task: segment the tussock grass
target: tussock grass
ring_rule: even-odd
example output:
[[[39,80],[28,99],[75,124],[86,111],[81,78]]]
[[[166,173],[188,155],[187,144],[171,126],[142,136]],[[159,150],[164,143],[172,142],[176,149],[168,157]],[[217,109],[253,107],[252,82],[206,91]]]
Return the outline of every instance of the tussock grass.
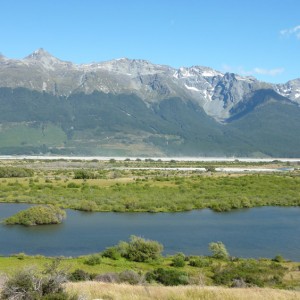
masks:
[[[165,287],[163,286],[134,286],[126,284],[117,284],[93,282],[81,282],[79,283],[67,283],[66,288],[68,293],[72,294],[76,293],[84,298],[89,300],[93,299],[128,300],[162,300],[166,299],[171,300],[197,300],[201,299],[210,300],[268,300],[276,299],[277,300],[300,299],[300,291],[291,291],[266,288],[234,288],[212,287],[190,286]]]

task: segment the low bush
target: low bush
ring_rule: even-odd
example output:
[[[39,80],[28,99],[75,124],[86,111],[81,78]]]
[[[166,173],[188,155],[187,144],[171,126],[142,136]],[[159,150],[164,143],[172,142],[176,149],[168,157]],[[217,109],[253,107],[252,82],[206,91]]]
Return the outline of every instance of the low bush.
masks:
[[[175,255],[172,259],[172,266],[177,267],[184,267],[185,265],[185,255],[183,253],[179,253]]]
[[[98,177],[96,176],[91,172],[87,170],[82,169],[80,170],[76,170],[74,173],[74,179],[95,179]]]
[[[80,188],[80,185],[73,182],[71,182],[67,184],[67,188]]]
[[[105,257],[115,260],[117,260],[121,258],[121,254],[120,253],[116,247],[110,247],[106,248],[102,253],[102,256]]]
[[[189,278],[187,273],[182,271],[165,269],[161,268],[158,268],[157,270],[151,271],[146,274],[146,281],[151,282],[155,281],[164,285],[170,286],[183,285],[187,285],[189,282]]]
[[[270,264],[267,262],[258,261],[253,259],[248,259],[239,263],[231,262],[224,266],[219,265],[212,270],[214,274],[212,278],[216,284],[220,285],[235,286],[237,282],[242,282],[248,286],[255,286],[264,287],[265,285],[272,286],[276,285],[281,284],[284,274],[285,268],[279,264],[276,263]]]
[[[33,170],[24,168],[10,167],[0,167],[0,178],[5,178],[22,177],[32,177],[34,174]]]
[[[69,280],[74,282],[81,281],[86,281],[91,279],[91,277],[89,273],[85,272],[86,271],[79,269],[77,269],[71,273],[70,272],[69,279]]]
[[[145,262],[158,259],[160,257],[163,250],[163,245],[156,241],[148,240],[135,236],[131,236],[130,241],[131,242],[127,243],[123,242],[119,244],[120,254],[131,261],[141,262]]]
[[[142,283],[144,281],[144,277],[135,272],[136,271],[130,270],[126,270],[122,272],[119,275],[120,282],[123,282],[128,283],[132,285],[134,285]]]
[[[206,258],[203,258],[198,257],[190,259],[189,264],[189,265],[193,267],[197,267],[201,268],[210,266],[211,264],[210,260]]]
[[[80,203],[76,208],[77,210],[89,212],[96,211],[98,207],[97,204],[93,201],[83,200],[85,201],[80,202]]]
[[[276,255],[272,260],[276,262],[284,262],[285,260],[283,256],[281,255]]]
[[[120,281],[119,274],[117,273],[103,273],[105,274],[100,274],[95,276],[94,280],[96,281],[110,283],[119,283]]]
[[[58,269],[59,261],[53,261],[51,264],[47,265],[43,271],[40,271],[32,268],[30,269],[25,269],[17,273],[12,276],[5,282],[1,292],[1,299],[32,300],[66,300],[70,299],[68,295],[64,292],[63,284],[67,281],[67,275],[65,271]]]
[[[101,263],[101,259],[100,255],[94,254],[95,255],[90,255],[84,260],[84,264],[86,264],[92,266],[97,265]]]

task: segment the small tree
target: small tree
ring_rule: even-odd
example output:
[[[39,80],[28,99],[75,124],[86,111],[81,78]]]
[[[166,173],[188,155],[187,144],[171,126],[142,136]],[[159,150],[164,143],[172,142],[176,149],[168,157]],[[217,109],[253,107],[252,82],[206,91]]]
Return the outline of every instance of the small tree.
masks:
[[[211,242],[209,245],[209,249],[212,253],[212,255],[214,258],[221,259],[227,259],[229,258],[229,254],[225,246],[222,242]]]

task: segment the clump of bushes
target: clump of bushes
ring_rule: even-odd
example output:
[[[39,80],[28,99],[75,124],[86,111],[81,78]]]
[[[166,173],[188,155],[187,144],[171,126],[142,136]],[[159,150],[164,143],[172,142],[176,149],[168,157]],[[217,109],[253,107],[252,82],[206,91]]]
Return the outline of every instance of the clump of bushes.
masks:
[[[156,241],[144,239],[144,238],[132,235],[129,242],[122,241],[116,246],[107,248],[102,252],[102,256],[110,258],[116,260],[122,257],[127,259],[131,261],[140,262],[147,262],[159,259],[163,250],[163,245]]]
[[[60,208],[56,206],[52,205],[37,205],[39,206],[34,206],[28,209],[21,211],[14,215],[4,220],[4,224],[10,225],[17,224],[28,226],[40,225],[49,224],[56,224],[61,223],[66,216],[66,212]]]
[[[101,263],[101,259],[100,255],[94,254],[93,255],[89,255],[84,261],[85,264],[92,266],[97,265]]]
[[[96,203],[93,201],[83,200],[85,201],[81,201],[79,205],[76,208],[77,210],[89,212],[96,211],[98,207]]]
[[[73,182],[71,182],[67,184],[67,188],[80,188],[80,185]]]
[[[90,171],[82,169],[78,170],[77,169],[74,173],[74,179],[96,179],[97,177],[98,176],[94,176],[96,175]]]
[[[172,262],[172,266],[177,267],[184,267],[185,265],[185,255],[183,253],[180,253],[176,254],[174,257],[173,255]]]
[[[189,282],[189,277],[187,273],[182,271],[165,269],[161,268],[158,268],[157,270],[151,271],[146,274],[146,279],[149,283],[154,281],[168,286],[183,285],[187,285]]]
[[[238,283],[242,283],[247,286],[255,286],[264,287],[265,285],[272,286],[282,284],[282,280],[285,272],[285,268],[279,264],[275,263],[268,264],[268,262],[258,261],[254,259],[248,259],[239,263],[231,262],[223,266],[219,265],[212,270],[214,274],[212,278],[215,284],[222,285],[226,285],[231,287],[235,287]]]
[[[121,255],[117,248],[118,247],[110,247],[106,248],[102,253],[102,256],[105,257],[115,260],[117,260],[121,258]]]
[[[117,247],[118,251],[119,251],[120,255],[126,258],[131,261],[140,262],[147,262],[149,261],[158,259],[160,257],[163,250],[163,245],[156,241],[148,240],[135,236],[131,236],[130,240],[127,244],[127,242],[120,242]]]
[[[48,300],[52,299],[61,300],[67,300],[71,299],[64,290],[63,284],[67,281],[67,274],[62,270],[58,269],[59,262],[55,261],[48,265],[47,265],[43,271],[39,271],[35,269],[25,269],[15,274],[8,279],[4,284],[2,288],[1,295],[1,299],[34,300]]]
[[[95,281],[111,283],[128,283],[132,285],[135,285],[145,283],[144,276],[132,270],[124,270],[123,272],[119,273],[106,273],[97,275],[94,279]]]
[[[34,174],[33,170],[25,168],[9,167],[0,167],[0,178],[5,178],[22,177],[32,177]]]
[[[86,281],[91,279],[91,277],[89,273],[85,272],[86,271],[79,269],[77,269],[71,273],[70,272],[69,279],[69,280],[75,282],[82,281]]]
[[[197,267],[201,268],[210,266],[211,264],[210,260],[207,258],[198,257],[194,257],[189,260],[189,265],[193,267]]]

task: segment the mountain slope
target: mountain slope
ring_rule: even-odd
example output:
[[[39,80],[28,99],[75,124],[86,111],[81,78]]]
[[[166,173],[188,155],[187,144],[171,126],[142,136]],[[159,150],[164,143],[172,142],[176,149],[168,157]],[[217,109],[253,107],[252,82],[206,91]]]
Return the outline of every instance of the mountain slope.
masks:
[[[258,81],[252,77],[243,77],[236,74],[218,72],[210,68],[197,66],[175,69],[168,66],[152,64],[144,60],[131,60],[124,58],[107,62],[77,65],[57,59],[42,48],[21,60],[12,60],[0,55],[0,154],[28,154],[39,153],[97,155],[152,156],[172,155],[209,156],[285,156],[300,157],[300,140],[298,136],[300,128],[300,109],[299,105],[300,79],[293,80],[284,85],[274,85]]]

